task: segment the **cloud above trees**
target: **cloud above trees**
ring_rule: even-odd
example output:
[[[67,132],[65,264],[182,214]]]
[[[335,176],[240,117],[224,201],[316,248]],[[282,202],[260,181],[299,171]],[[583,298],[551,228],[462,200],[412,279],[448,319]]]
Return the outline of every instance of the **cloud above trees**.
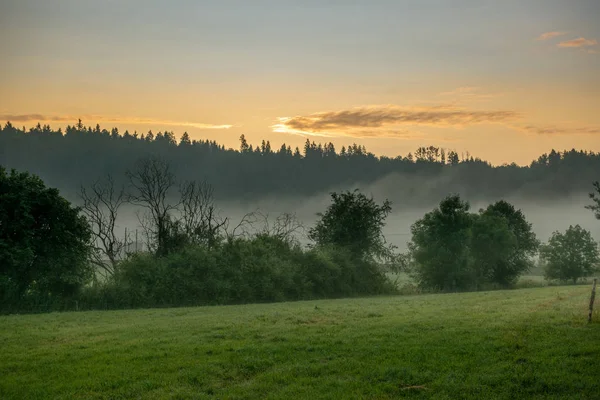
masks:
[[[459,128],[477,124],[496,123],[505,123],[518,120],[521,116],[518,112],[507,110],[482,111],[465,109],[457,106],[447,105],[420,107],[405,107],[394,105],[375,105],[352,108],[345,110],[318,112],[310,115],[278,118],[278,123],[273,126],[275,132],[302,133],[315,135],[331,135],[381,137],[405,137],[415,133],[406,127],[428,126],[433,127],[450,127]]]
[[[277,123],[271,127],[274,132],[303,135],[333,137],[420,139],[428,136],[416,129],[420,127],[427,127],[451,129],[460,129],[477,125],[494,124],[501,125],[511,130],[526,134],[547,135],[595,135],[600,134],[600,126],[584,126],[538,125],[525,122],[526,116],[516,111],[510,110],[493,110],[485,111],[469,109],[452,105],[445,105],[422,107],[405,107],[394,105],[377,105],[358,107],[345,110],[319,112],[307,115],[301,115],[290,117],[279,117]]]
[[[46,114],[8,114],[0,115],[0,121],[20,122],[61,123],[69,122],[70,123],[76,123],[79,119],[86,121],[97,123],[112,123],[123,124],[169,126],[191,127],[199,129],[230,129],[234,125],[224,124],[214,124],[184,121],[179,121],[132,117],[112,117],[93,115],[74,116],[70,115],[47,115]]]

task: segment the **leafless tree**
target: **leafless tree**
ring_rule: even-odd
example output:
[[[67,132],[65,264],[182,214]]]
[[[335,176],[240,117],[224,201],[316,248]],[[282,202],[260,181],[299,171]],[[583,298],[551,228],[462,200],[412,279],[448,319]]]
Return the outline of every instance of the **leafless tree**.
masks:
[[[93,249],[91,262],[110,275],[114,274],[117,264],[125,249],[129,244],[129,238],[127,234],[124,238],[119,237],[116,232],[116,226],[119,209],[126,201],[126,197],[124,188],[115,189],[115,182],[110,174],[103,180],[96,181],[90,188],[81,187],[79,195],[82,201],[82,211],[87,218],[90,224],[93,233],[91,246]]]
[[[180,187],[181,200],[180,204],[181,224],[185,233],[193,243],[203,243],[211,247],[215,245],[219,237],[219,233],[227,226],[228,218],[221,218],[214,204],[213,193],[213,188],[205,182],[198,182],[192,181],[184,183]]]
[[[238,224],[230,228],[229,225],[229,220],[224,227],[225,232],[228,240],[232,240],[236,238],[247,237],[251,235],[251,231],[252,229],[259,219],[260,212],[256,211],[252,211],[254,212],[249,212],[243,215]]]
[[[153,221],[150,215],[150,212],[146,210],[142,211],[138,209],[135,214],[138,220],[139,226],[142,232],[142,237],[144,241],[142,244],[142,249],[144,245],[150,252],[156,252],[157,250],[156,245],[154,241],[155,237],[155,228],[153,225]]]
[[[176,183],[175,176],[168,163],[159,157],[152,156],[138,160],[135,170],[126,172],[133,190],[127,199],[130,203],[147,209],[151,224],[146,225],[149,230],[148,235],[154,238],[156,245],[156,250],[157,254],[163,254],[166,250],[166,244],[169,227],[170,217],[170,213],[178,208],[178,204],[171,204],[169,201],[169,192]]]
[[[227,225],[225,231],[229,240],[242,237],[250,237],[256,235],[268,235],[290,243],[297,241],[298,236],[305,235],[305,228],[301,221],[297,218],[295,214],[289,213],[284,213],[271,220],[269,214],[266,214],[257,209],[257,210],[247,213],[243,216],[238,224],[231,229]]]
[[[267,214],[258,213],[263,220],[263,226],[260,233],[275,237],[283,241],[291,243],[296,240],[299,234],[305,234],[305,228],[301,221],[292,213],[283,213],[277,216],[272,223],[269,219],[269,215]]]

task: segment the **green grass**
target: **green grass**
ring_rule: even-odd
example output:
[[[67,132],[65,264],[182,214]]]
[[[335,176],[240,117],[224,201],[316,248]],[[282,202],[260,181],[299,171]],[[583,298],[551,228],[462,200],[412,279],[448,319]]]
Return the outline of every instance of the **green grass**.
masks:
[[[406,294],[415,294],[420,292],[413,278],[407,272],[394,273],[390,272],[386,274],[389,280],[394,283],[401,293]],[[548,281],[544,276],[540,275],[531,274],[529,275],[521,275],[515,285],[518,288],[527,288],[551,286],[559,286],[564,285],[564,282],[560,282],[556,280],[552,280]],[[593,277],[584,277],[579,280],[577,284],[591,284]]]
[[[65,313],[0,317],[0,399],[117,399],[121,398],[174,399],[276,399],[385,399],[408,398],[457,399],[600,399],[600,322],[586,322],[590,286],[563,286],[477,293],[387,297],[254,305],[124,311]]]

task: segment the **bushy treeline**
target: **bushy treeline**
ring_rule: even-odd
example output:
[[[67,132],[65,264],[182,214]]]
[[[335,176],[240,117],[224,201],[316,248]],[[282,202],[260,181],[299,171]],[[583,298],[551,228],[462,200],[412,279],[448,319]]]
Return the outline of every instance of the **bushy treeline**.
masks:
[[[379,266],[371,262],[352,258],[348,252],[336,247],[304,249],[275,237],[262,235],[252,238],[235,239],[211,248],[200,246],[190,246],[160,258],[147,253],[134,255],[122,263],[116,273],[106,281],[86,288],[80,297],[79,308],[97,309],[232,304],[287,301],[393,293],[394,289]]]
[[[167,162],[157,156],[138,160],[135,169],[127,171],[128,187],[119,187],[111,176],[80,190],[82,207],[74,207],[53,188],[48,188],[39,177],[23,172],[0,170],[0,312],[38,312],[56,310],[110,309],[266,302],[358,296],[396,292],[386,272],[405,270],[411,274],[421,289],[429,291],[459,291],[513,287],[519,277],[531,269],[539,249],[547,278],[574,282],[599,270],[600,258],[598,245],[589,232],[578,226],[571,227],[563,234],[556,231],[547,244],[541,246],[524,214],[505,200],[497,201],[476,213],[457,195],[448,196],[434,209],[411,226],[412,236],[407,255],[397,254],[381,234],[392,205],[387,199],[380,205],[357,190],[331,194],[331,203],[308,232],[309,246],[301,246],[296,236],[303,227],[291,214],[285,214],[261,225],[255,215],[249,214],[237,224],[220,217],[213,203],[212,188],[204,182],[178,180]],[[115,230],[120,208],[126,202],[137,206],[148,250],[131,252],[130,238],[117,236]],[[600,186],[596,182],[590,210],[600,219]]]
[[[438,291],[462,291],[513,287],[518,279],[534,267],[534,257],[540,255],[545,277],[550,280],[569,281],[575,283],[579,279],[600,271],[600,254],[597,243],[588,231],[578,226],[571,226],[565,233],[555,232],[547,244],[540,244],[523,212],[504,200],[497,201],[476,213],[471,212],[469,203],[456,195],[450,195],[441,201],[439,206],[411,225],[412,236],[407,257],[407,269],[422,289]],[[597,204],[586,207],[598,213],[598,199],[596,194],[590,196]]]
[[[413,274],[421,286],[443,291],[470,290],[497,285],[505,287],[515,283],[519,276],[533,267],[532,258],[536,254],[540,244],[522,212],[506,201],[499,201],[476,213],[471,213],[469,203],[463,200],[456,194],[444,199],[439,206],[412,225],[412,240],[409,245]]]
[[[61,293],[31,289],[21,294],[5,280],[0,280],[1,313],[54,311],[192,306],[272,302],[347,297],[394,293],[395,289],[378,264],[366,261],[353,259],[348,252],[334,247],[305,249],[287,243],[276,237],[258,236],[253,238],[236,239],[213,248],[202,246],[189,246],[163,257],[156,257],[149,253],[137,253],[122,262],[115,274],[101,279],[90,280],[71,293]]]
[[[423,200],[438,199],[450,192],[458,192],[472,200],[507,197],[518,192],[520,196],[557,197],[586,190],[600,169],[600,155],[594,152],[576,151],[552,151],[539,157],[528,166],[520,167],[514,164],[495,166],[473,156],[434,146],[421,147],[412,153],[395,157],[375,156],[363,146],[353,144],[337,149],[332,143],[317,143],[307,140],[302,148],[292,148],[284,143],[280,146],[265,141],[254,146],[241,137],[239,149],[228,149],[215,141],[191,140],[186,132],[178,140],[173,132],[122,133],[116,128],[109,130],[99,127],[86,127],[81,122],[62,131],[39,125],[30,129],[20,129],[10,124],[0,127],[0,162],[7,167],[34,173],[70,197],[75,193],[80,185],[110,173],[119,183],[124,182],[123,172],[131,168],[134,161],[151,153],[166,159],[183,180],[202,179],[212,183],[217,200],[242,199],[250,201],[272,194],[291,196],[304,196],[322,193],[334,187],[373,183],[393,173],[415,177],[410,184],[404,180],[401,188],[395,189],[396,182],[392,179],[388,182],[391,200],[405,204],[422,204]],[[420,183],[443,177],[434,188],[426,188]]]
[[[219,218],[213,207],[210,186],[196,182],[179,183],[164,160],[152,157],[140,160],[135,171],[127,171],[132,187],[126,192],[111,178],[82,189],[83,207],[73,207],[54,190],[46,188],[37,176],[0,169],[0,295],[2,312],[28,312],[58,310],[109,309],[243,303],[343,297],[394,292],[394,287],[387,278],[382,263],[392,257],[382,237],[383,221],[391,209],[388,203],[380,206],[359,192],[332,193],[332,202],[317,225],[310,230],[311,246],[301,247],[295,235],[302,225],[288,214],[250,232],[247,225],[261,223],[249,216],[230,229],[227,221]],[[146,252],[127,252],[129,239],[116,236],[114,231],[119,209],[127,201],[147,211],[141,219],[149,246]],[[169,192],[178,187],[180,196],[176,203],[171,203]]]

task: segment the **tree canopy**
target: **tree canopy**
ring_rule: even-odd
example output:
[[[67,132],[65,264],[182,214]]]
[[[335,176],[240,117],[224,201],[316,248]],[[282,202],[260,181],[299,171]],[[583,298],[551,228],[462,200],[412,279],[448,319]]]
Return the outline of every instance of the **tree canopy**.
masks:
[[[348,250],[355,256],[361,258],[386,257],[390,255],[389,249],[386,245],[382,230],[385,225],[385,219],[391,211],[391,203],[387,200],[381,205],[376,204],[374,200],[356,190],[352,192],[348,191],[337,193],[331,193],[332,202],[323,214],[319,214],[320,218],[314,227],[309,230],[309,238],[321,246],[332,245]]]
[[[71,296],[89,278],[91,273],[87,261],[91,231],[86,219],[79,214],[79,208],[74,207],[53,188],[47,188],[42,180],[35,176],[25,172],[9,171],[0,166],[0,288],[4,296],[21,298],[27,291],[46,296]]]
[[[600,268],[600,254],[598,248],[598,244],[592,237],[590,232],[578,225],[571,226],[563,233],[557,231],[553,233],[547,244],[541,247],[541,258],[545,264],[545,274],[547,278],[565,281],[571,280],[575,283],[580,278],[589,276]]]
[[[498,249],[502,246],[502,251],[498,255],[494,263],[488,264],[488,272],[490,281],[503,285],[513,284],[519,276],[531,268],[532,264],[532,259],[537,253],[540,243],[533,231],[532,226],[526,219],[522,211],[517,209],[505,200],[501,200],[488,206],[486,210],[481,211],[480,217],[493,223],[486,224],[487,232],[494,232],[500,235],[494,239],[495,243],[488,244]],[[481,241],[493,238],[479,229],[472,237],[473,246],[479,245]],[[491,253],[481,253],[475,262],[484,263],[489,262]]]
[[[470,205],[457,195],[452,195],[445,198],[436,209],[428,213],[411,227],[412,239],[408,246],[413,263],[413,272],[422,287],[445,291],[471,289],[491,284],[507,286],[515,283],[518,277],[528,270],[532,265],[532,258],[537,252],[539,242],[522,212],[509,203],[502,200],[492,204],[477,214],[469,213]]]
[[[470,207],[469,203],[464,201],[457,195],[450,195],[441,201],[439,207],[430,212],[411,226],[412,239],[408,246],[416,268],[416,277],[419,285],[438,290],[455,290],[468,287],[472,281],[472,273],[470,269],[468,246],[471,234],[472,217],[469,213]]]

